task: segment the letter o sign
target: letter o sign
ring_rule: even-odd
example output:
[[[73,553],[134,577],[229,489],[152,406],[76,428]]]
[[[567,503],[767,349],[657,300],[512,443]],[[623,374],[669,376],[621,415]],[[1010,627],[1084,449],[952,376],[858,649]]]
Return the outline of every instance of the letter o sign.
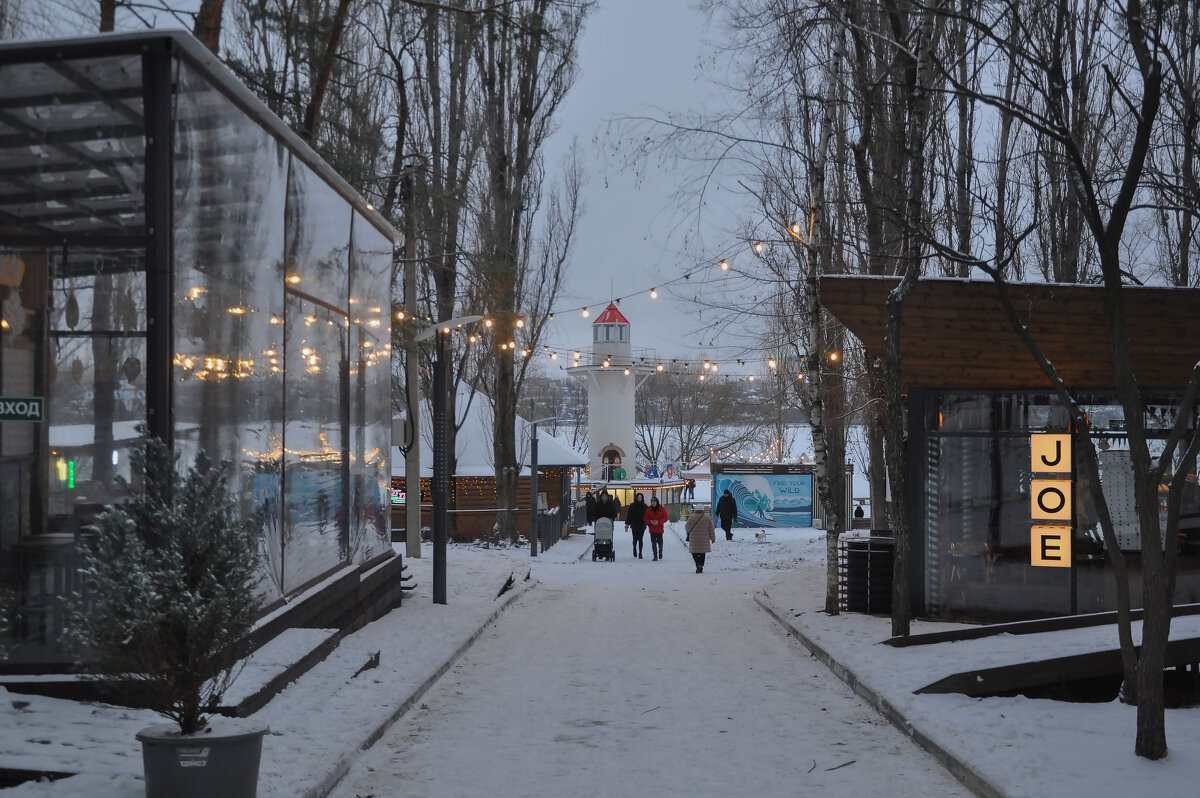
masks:
[[[1069,522],[1071,518],[1072,502],[1072,484],[1070,480],[1055,480],[1033,479],[1031,483],[1031,517],[1035,520],[1052,520]]]

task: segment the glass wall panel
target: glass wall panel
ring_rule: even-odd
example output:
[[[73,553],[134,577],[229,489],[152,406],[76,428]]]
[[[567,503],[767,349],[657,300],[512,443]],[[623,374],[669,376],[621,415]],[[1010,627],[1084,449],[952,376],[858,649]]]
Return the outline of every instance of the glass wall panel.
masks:
[[[294,156],[289,175],[286,221],[285,382],[283,582],[286,591],[297,587],[349,559],[348,519],[345,510],[348,486],[348,395],[349,367],[347,349],[349,320],[348,283],[351,208],[347,202]]]
[[[2,248],[0,252],[0,397],[46,397],[45,329],[47,273],[50,254],[41,250],[21,250]],[[10,549],[23,538],[41,531],[41,502],[45,494],[40,463],[44,460],[44,421],[38,420],[0,420],[0,552]]]
[[[50,291],[47,300],[48,325],[47,418],[49,452],[47,486],[48,532],[76,532],[82,516],[92,515],[113,498],[113,476],[128,476],[128,449],[137,436],[136,425],[145,419],[146,294],[143,250],[78,248],[57,252],[51,258]]]
[[[392,243],[356,212],[352,226],[351,271],[351,324],[350,427],[353,431],[350,448],[350,557],[361,561],[387,551],[390,546],[390,429],[391,407],[390,334],[390,300]]]
[[[137,55],[0,66],[0,156],[0,209],[10,230],[33,235],[93,233],[98,234],[138,234],[144,231],[144,165],[145,143],[141,86],[141,57]]]
[[[930,432],[926,448],[926,484],[925,593],[929,612],[934,616],[1006,619],[1115,610],[1115,585],[1095,506],[1096,487],[1088,479],[1078,438],[1068,438],[1074,461],[1068,470],[1054,474],[1032,466],[1032,436],[1042,433],[1068,435],[1068,414],[1053,396],[1038,394],[947,394],[939,397],[928,421]],[[1097,451],[1100,478],[1118,543],[1137,580],[1142,539],[1135,510],[1133,469],[1122,407],[1106,397],[1081,397],[1081,406],[1088,417]],[[1181,511],[1180,562],[1176,601],[1190,601],[1200,594],[1200,550],[1192,557],[1189,514],[1200,529],[1200,491],[1188,482]],[[1146,422],[1151,456],[1161,456],[1178,407],[1174,399],[1148,399]],[[1036,564],[1038,543],[1033,524],[1065,527],[1070,553],[1063,568]],[[1035,519],[1035,491],[1048,488],[1070,494],[1065,516],[1059,519]],[[1167,490],[1160,490],[1160,525],[1165,531]],[[1168,474],[1185,466],[1176,455]],[[1063,480],[1052,486],[1040,480]]]
[[[200,447],[215,459],[229,461],[233,467],[231,488],[241,497],[244,517],[260,508],[264,514],[260,548],[276,591],[283,591],[282,557],[283,531],[281,514],[284,374],[284,227],[287,184],[287,155],[283,146],[185,63],[177,62],[174,165],[175,347],[174,362],[177,447],[186,463]]]

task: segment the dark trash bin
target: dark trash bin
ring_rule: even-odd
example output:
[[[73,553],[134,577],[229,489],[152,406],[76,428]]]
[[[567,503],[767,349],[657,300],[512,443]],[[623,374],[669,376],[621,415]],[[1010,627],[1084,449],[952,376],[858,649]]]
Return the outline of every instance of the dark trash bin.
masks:
[[[886,531],[872,530],[870,536],[844,536],[840,542],[840,564],[842,609],[849,612],[877,614],[890,614],[894,553],[894,538],[885,535]]]

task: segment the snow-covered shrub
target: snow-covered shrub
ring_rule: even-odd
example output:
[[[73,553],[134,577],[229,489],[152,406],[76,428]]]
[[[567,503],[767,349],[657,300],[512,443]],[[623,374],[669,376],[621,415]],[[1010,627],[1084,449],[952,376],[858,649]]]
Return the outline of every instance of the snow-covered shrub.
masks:
[[[185,735],[202,729],[232,680],[261,606],[254,587],[260,577],[254,547],[255,519],[239,519],[237,503],[227,490],[226,462],[215,466],[202,451],[185,474],[180,474],[174,458],[162,441],[147,435],[132,453],[133,484],[118,477],[119,485],[130,492],[129,502],[106,506],[98,521],[94,542],[82,550],[86,591],[73,599],[72,614],[74,637],[85,646],[87,662],[103,676],[129,686],[128,698],[178,723]]]

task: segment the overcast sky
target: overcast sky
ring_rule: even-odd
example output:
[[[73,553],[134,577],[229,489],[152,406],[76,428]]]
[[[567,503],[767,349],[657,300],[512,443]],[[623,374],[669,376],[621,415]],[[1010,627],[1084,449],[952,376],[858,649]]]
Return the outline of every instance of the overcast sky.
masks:
[[[585,177],[583,199],[586,209],[579,228],[569,273],[545,344],[563,351],[590,347],[592,322],[612,298],[625,297],[618,306],[630,321],[633,347],[655,350],[660,358],[731,360],[745,356],[741,349],[725,348],[710,327],[719,313],[705,307],[736,287],[733,275],[723,275],[718,266],[722,257],[747,257],[737,249],[735,231],[740,226],[739,197],[719,180],[707,182],[703,207],[693,187],[705,168],[685,154],[631,166],[627,142],[663,131],[636,124],[630,118],[662,119],[672,115],[715,112],[732,105],[729,94],[719,87],[728,59],[720,50],[721,26],[694,8],[695,0],[598,0],[587,21],[580,45],[578,80],[558,112],[558,127],[545,150],[548,179],[557,179],[572,142],[576,142]],[[36,21],[34,35],[52,35],[55,30],[77,34],[94,26],[94,0],[24,0],[24,10]],[[153,1],[141,8],[141,20],[123,10],[118,16],[119,30],[141,29],[147,21],[158,27],[185,27],[190,19],[152,11]],[[167,0],[171,8],[191,10],[194,0]],[[568,364],[561,359],[545,362],[549,374]],[[659,299],[650,300],[648,291],[659,286]],[[590,319],[582,319],[582,306],[590,308]]]
[[[722,208],[720,191],[706,194],[705,216],[697,218],[698,199],[690,189],[702,167],[685,159],[657,161],[636,170],[628,166],[617,138],[644,135],[645,126],[635,129],[629,121],[613,126],[608,123],[634,117],[664,118],[667,114],[719,110],[729,105],[728,96],[712,82],[720,77],[721,61],[714,44],[720,37],[720,26],[693,8],[691,0],[598,0],[584,31],[579,55],[580,75],[559,113],[560,125],[547,150],[547,168],[555,169],[573,140],[577,141],[587,181],[583,189],[586,208],[579,230],[571,270],[552,327],[549,345],[568,349],[590,347],[592,322],[612,297],[627,297],[618,306],[630,321],[633,347],[655,349],[662,358],[698,359],[719,351],[707,345],[714,335],[697,333],[713,320],[714,312],[693,301],[694,296],[717,302],[722,289],[718,264],[729,251],[731,235],[738,223],[736,209]],[[648,290],[690,272],[695,277],[660,290],[659,299],[650,300]],[[579,307],[589,306],[592,318],[583,319]]]

